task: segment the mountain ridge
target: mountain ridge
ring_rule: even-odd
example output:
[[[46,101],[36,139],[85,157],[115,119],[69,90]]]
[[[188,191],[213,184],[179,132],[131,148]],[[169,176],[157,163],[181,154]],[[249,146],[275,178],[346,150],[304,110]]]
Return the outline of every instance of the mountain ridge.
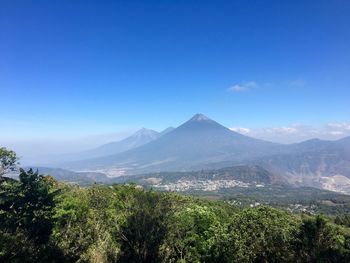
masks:
[[[286,181],[290,184],[312,186],[327,189],[342,189],[350,192],[350,137],[346,137],[336,141],[313,139],[298,143],[290,144],[280,144],[253,138],[231,130],[202,114],[197,114],[179,126],[154,140],[132,149],[117,154],[65,164],[64,168],[81,171],[101,171],[111,176],[143,174],[151,172],[181,172],[205,169],[217,169],[239,165],[257,165],[280,177],[281,181]]]
[[[220,161],[223,157],[226,161],[232,159],[239,160],[244,159],[247,154],[255,156],[259,156],[264,151],[279,151],[284,147],[282,145],[253,138],[237,133],[209,118],[202,114],[197,114],[170,132],[151,142],[131,150],[114,155],[106,156],[102,158],[90,159],[85,162],[90,168],[94,166],[100,168],[104,166],[115,166],[115,160],[121,164],[139,168],[140,172],[146,172],[150,166],[160,166],[159,169],[169,165],[174,169],[190,169],[196,167],[196,163],[209,162],[215,162]],[[67,168],[74,169],[74,165]]]

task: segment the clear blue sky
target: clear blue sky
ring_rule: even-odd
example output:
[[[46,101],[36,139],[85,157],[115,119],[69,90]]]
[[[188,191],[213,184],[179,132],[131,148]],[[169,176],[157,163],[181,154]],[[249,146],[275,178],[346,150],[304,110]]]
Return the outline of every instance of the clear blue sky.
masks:
[[[305,125],[321,125],[332,122],[350,122],[350,1],[246,1],[192,1],[188,0],[166,1],[58,1],[1,0],[0,5],[0,80],[1,122],[0,137],[10,140],[56,136],[69,137],[121,131],[145,126],[150,128],[161,129],[171,125],[176,126],[196,113],[201,112],[229,127],[247,127],[252,128],[282,126],[298,123]]]

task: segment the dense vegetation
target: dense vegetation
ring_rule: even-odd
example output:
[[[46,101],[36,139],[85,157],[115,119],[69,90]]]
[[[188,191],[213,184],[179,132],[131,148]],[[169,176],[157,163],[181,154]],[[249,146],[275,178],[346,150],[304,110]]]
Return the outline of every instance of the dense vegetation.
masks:
[[[0,188],[0,262],[350,262],[350,223],[349,215],[342,215],[332,218],[302,214],[293,214],[286,211],[266,206],[245,209],[222,201],[210,201],[193,197],[171,193],[162,193],[143,189],[135,185],[120,185],[104,186],[96,185],[85,188],[55,181],[52,177],[42,175],[32,170],[20,170],[19,181],[4,177],[6,172],[14,169],[17,159],[14,153],[2,148],[3,160]]]
[[[160,193],[149,190],[144,190],[132,185],[95,186],[84,188],[57,182],[50,177],[45,177],[31,170],[27,171],[21,170],[19,181],[8,179],[1,182],[0,195],[0,262],[7,262],[317,262],[350,262],[350,229],[346,227],[346,218],[336,218],[337,226],[331,219],[321,216],[297,215],[273,208],[262,206],[255,208],[241,209],[223,202],[208,201],[170,193]]]

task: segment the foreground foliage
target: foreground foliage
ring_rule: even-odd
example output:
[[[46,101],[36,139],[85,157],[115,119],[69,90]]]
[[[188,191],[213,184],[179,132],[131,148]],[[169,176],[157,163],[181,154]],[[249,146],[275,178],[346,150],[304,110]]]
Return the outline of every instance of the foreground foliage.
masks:
[[[3,179],[2,176],[9,172],[12,172],[16,170],[16,166],[18,163],[18,161],[19,159],[14,151],[6,149],[5,147],[0,147],[0,183]]]
[[[50,177],[44,177],[31,170],[27,171],[21,170],[19,181],[11,180],[3,180],[0,185],[0,262],[350,262],[350,232],[347,216],[338,216],[335,220],[321,216],[301,215],[292,214],[285,211],[265,206],[260,206],[255,208],[241,209],[223,202],[208,201],[187,196],[182,196],[171,193],[160,193],[149,190],[138,189],[135,185],[94,186],[86,188],[59,183]]]

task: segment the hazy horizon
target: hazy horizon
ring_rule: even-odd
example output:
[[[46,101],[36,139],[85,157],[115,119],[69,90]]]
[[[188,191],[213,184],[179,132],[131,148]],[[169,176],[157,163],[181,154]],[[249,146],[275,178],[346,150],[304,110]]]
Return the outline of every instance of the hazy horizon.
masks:
[[[132,135],[138,130],[142,128],[153,129],[149,127],[144,126],[138,129],[123,130],[112,133],[86,135],[81,137],[74,137],[58,140],[54,137],[40,138],[36,138],[29,140],[0,140],[1,145],[14,150],[20,155],[23,165],[43,164],[47,161],[51,161],[56,156],[73,153],[77,153],[93,149],[107,143],[120,141]],[[227,127],[233,131],[237,132],[244,135],[273,142],[285,144],[296,143],[315,138],[325,140],[335,140],[350,136],[350,124],[344,123],[329,123],[322,126],[316,127],[298,124],[278,127],[260,127],[256,128],[240,127]],[[155,131],[160,132],[168,127],[163,128]],[[170,127],[177,127],[177,124]]]

